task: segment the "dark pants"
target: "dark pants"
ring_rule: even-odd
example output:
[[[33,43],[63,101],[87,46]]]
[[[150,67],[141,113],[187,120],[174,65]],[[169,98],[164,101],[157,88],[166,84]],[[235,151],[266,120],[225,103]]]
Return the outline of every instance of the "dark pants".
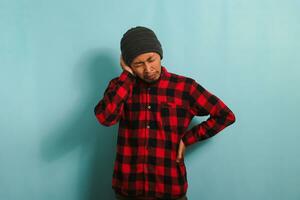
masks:
[[[141,199],[133,198],[121,196],[122,195],[115,194],[116,198],[116,200],[143,200]],[[188,200],[187,196],[185,194],[184,196],[179,198],[173,200]]]

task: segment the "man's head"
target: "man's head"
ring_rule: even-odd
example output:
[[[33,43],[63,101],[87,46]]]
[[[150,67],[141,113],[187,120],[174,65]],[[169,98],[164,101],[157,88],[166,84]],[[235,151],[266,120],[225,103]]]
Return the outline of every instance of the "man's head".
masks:
[[[154,32],[150,29],[145,27],[138,26],[128,30],[123,36],[121,40],[121,48],[122,56],[126,64],[131,67],[132,71],[140,78],[147,82],[153,82],[157,80],[160,76],[161,70],[161,60],[163,57],[163,53],[161,45]]]

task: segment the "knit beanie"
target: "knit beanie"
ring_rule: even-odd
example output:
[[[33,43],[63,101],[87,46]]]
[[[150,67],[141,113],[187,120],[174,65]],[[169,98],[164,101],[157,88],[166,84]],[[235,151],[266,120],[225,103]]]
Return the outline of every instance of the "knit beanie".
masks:
[[[125,62],[128,66],[130,66],[135,57],[143,53],[152,52],[157,52],[160,56],[162,60],[163,56],[163,51],[161,45],[154,32],[150,29],[146,27],[138,26],[137,26],[128,30],[123,36],[120,43],[121,50],[123,58]]]

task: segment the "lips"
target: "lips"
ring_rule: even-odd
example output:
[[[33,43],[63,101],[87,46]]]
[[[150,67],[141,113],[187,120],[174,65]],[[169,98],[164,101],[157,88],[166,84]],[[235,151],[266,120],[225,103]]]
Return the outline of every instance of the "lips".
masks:
[[[150,79],[151,79],[155,78],[155,74],[150,74],[152,75],[146,75],[145,78]]]

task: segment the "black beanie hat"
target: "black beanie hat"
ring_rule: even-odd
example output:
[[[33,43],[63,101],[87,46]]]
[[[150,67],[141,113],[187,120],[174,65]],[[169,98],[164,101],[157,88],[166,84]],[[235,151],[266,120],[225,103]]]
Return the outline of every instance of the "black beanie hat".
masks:
[[[136,27],[129,29],[123,36],[121,40],[121,45],[120,43],[122,55],[125,62],[128,66],[130,66],[135,57],[143,53],[152,52],[157,52],[160,56],[162,60],[163,56],[163,53],[161,45],[155,34],[151,29],[144,27],[140,26],[136,26]]]

